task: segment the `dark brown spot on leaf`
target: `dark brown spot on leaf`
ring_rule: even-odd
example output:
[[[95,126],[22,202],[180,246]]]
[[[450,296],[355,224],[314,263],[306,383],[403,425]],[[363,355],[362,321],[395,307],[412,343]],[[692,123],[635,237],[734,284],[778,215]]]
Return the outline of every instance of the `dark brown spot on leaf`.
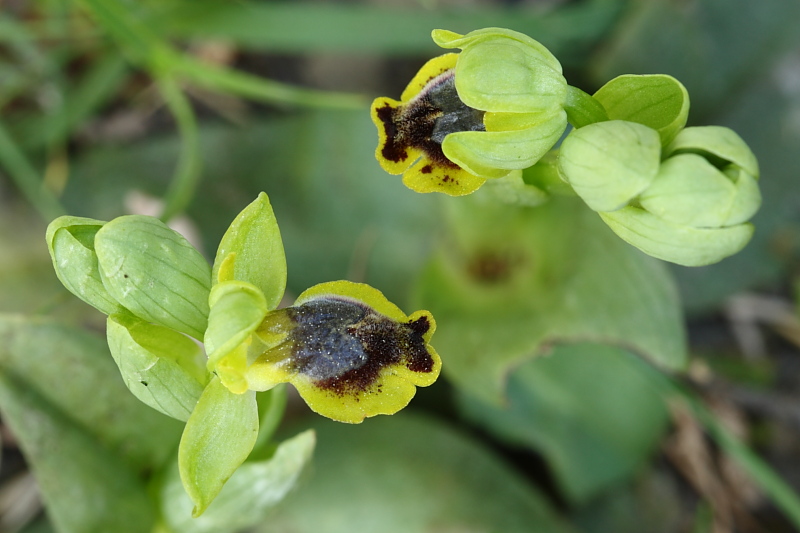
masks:
[[[428,174],[432,172],[432,166],[429,164],[424,166],[420,169],[420,172],[424,174]]]

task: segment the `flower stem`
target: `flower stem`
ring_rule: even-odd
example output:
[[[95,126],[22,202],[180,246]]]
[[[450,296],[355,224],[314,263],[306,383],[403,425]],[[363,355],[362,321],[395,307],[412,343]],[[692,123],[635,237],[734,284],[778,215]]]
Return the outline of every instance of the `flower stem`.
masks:
[[[169,77],[160,78],[158,85],[162,95],[177,124],[181,139],[181,150],[175,173],[165,198],[165,208],[160,218],[165,222],[185,209],[191,202],[201,170],[202,164],[200,155],[197,125],[195,116],[190,103],[173,78]]]

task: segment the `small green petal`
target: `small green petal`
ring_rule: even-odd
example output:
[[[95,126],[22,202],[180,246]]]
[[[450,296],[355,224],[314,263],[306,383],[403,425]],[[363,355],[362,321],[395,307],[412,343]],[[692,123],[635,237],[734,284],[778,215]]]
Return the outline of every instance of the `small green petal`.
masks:
[[[661,165],[658,176],[640,197],[641,206],[651,213],[676,224],[682,224],[699,228],[703,227],[712,228],[726,225],[737,193],[735,186],[728,177],[700,156],[693,154],[681,154],[668,159]]]
[[[122,309],[118,302],[108,293],[101,280],[94,248],[94,237],[105,222],[81,217],[62,216],[50,223],[47,229],[46,240],[57,277],[68,290],[85,302],[106,314],[111,314]]]
[[[700,266],[712,264],[738,252],[745,246],[752,236],[753,228],[752,224],[743,224],[722,228],[695,228],[673,224],[637,207],[628,207],[616,211],[599,213],[606,224],[622,239],[651,256],[685,266]]]
[[[112,355],[119,368],[126,385],[137,398],[146,404],[171,417],[184,421],[188,420],[209,378],[204,366],[204,354],[198,345],[186,336],[168,328],[145,322],[128,314],[114,314],[107,319],[107,340]]]
[[[740,167],[757,180],[759,176],[759,169],[757,159],[751,150],[738,134],[729,128],[719,126],[685,127],[667,148],[666,152],[669,156],[674,153],[691,152],[703,155],[710,155]]]
[[[278,225],[267,195],[261,192],[257,199],[245,208],[234,220],[224,235],[220,243],[212,271],[213,284],[230,279],[247,282],[259,288],[263,294],[268,308],[273,309],[278,306],[285,290],[286,280],[286,263],[284,250]],[[224,273],[227,279],[220,279],[220,266],[231,254],[235,254],[232,260],[232,272]]]
[[[562,143],[559,154],[559,172],[591,209],[599,212],[619,210],[648,187],[655,178],[659,170],[661,144],[659,136],[655,130],[634,122],[615,120],[591,124],[571,132]]]
[[[267,302],[259,288],[249,283],[238,281],[225,281],[214,286],[209,296],[210,314],[204,340],[208,354],[208,369],[213,370],[221,359],[247,340],[261,323],[268,312]]]
[[[676,79],[667,75],[657,74],[655,75],[622,75],[608,82],[594,94],[594,98],[602,104],[611,120],[623,120],[638,123],[656,130],[660,135],[662,146],[669,144],[686,124],[689,110],[689,95],[684,86]]]
[[[215,377],[206,387],[185,427],[179,448],[178,457],[180,474],[184,487],[195,505],[193,517],[201,515],[218,494],[225,483],[249,455],[256,441],[259,427],[258,410],[255,391],[248,391],[243,394],[233,394]]]
[[[100,276],[106,289],[118,302],[142,319],[175,329],[201,340],[207,324],[211,271],[204,258],[180,235],[155,218],[137,215],[118,217],[104,226],[96,233],[95,248],[98,259]]]
[[[538,57],[554,70],[561,72],[561,65],[557,59],[544,45],[524,34],[508,29],[491,27],[473,31],[465,35],[461,35],[447,30],[436,29],[432,31],[432,39],[439,46],[446,49],[457,48],[465,48],[482,42],[498,40],[509,40],[521,43],[534,50]]]
[[[562,135],[567,125],[566,114],[561,108],[551,115],[488,113],[485,119],[488,132],[459,132],[448,135],[442,144],[442,149],[447,158],[473,174],[487,178],[499,178],[507,175],[512,170],[519,170],[530,167],[549,151]],[[526,129],[515,129],[521,122],[531,124]],[[496,131],[511,125],[515,126],[514,130]]]

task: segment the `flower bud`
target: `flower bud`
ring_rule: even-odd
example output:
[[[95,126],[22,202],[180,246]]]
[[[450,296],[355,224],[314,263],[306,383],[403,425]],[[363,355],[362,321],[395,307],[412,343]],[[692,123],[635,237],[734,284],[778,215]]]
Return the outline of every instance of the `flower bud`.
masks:
[[[734,131],[717,126],[682,129],[662,152],[659,148],[659,136],[656,131],[643,125],[624,121],[610,121],[590,125],[575,131],[563,142],[559,159],[559,168],[563,178],[572,185],[576,193],[623,239],[652,256],[687,266],[698,266],[714,263],[741,250],[752,236],[753,226],[746,223],[756,212],[761,202],[758,180],[758,166],[754,154]],[[626,134],[635,129],[637,135]]]
[[[385,171],[395,174],[403,173],[404,184],[418,192],[442,192],[454,196],[472,193],[488,179],[506,177],[510,172],[532,166],[558,141],[568,123],[563,107],[566,100],[567,85],[558,62],[546,48],[531,38],[509,30],[489,28],[463,35],[441,30],[433,31],[433,41],[445,48],[462,48],[461,54],[447,54],[429,61],[414,78],[403,93],[399,102],[388,98],[378,98],[372,104],[372,118],[379,131],[379,145],[375,155]]]

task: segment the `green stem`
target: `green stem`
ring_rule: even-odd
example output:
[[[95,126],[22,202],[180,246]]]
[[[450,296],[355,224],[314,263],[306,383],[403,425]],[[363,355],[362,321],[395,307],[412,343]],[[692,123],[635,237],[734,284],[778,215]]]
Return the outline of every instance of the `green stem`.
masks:
[[[355,94],[309,90],[269,80],[234,70],[205,64],[192,58],[175,54],[169,61],[171,71],[198,85],[217,91],[224,92],[268,103],[283,103],[309,107],[335,109],[365,109],[369,101],[363,95]]]
[[[160,79],[158,85],[162,95],[177,124],[181,139],[181,150],[176,168],[169,188],[165,197],[165,207],[160,219],[166,222],[177,214],[185,210],[193,198],[201,171],[202,161],[200,156],[198,130],[195,115],[190,103],[172,77],[165,77]]]
[[[568,86],[567,98],[564,106],[568,120],[576,129],[590,124],[609,120],[608,116],[602,104],[585,92],[573,86]]]
[[[177,52],[152,32],[128,9],[117,0],[83,0],[82,2],[117,41],[127,49],[133,60],[142,64],[157,78],[165,74],[175,77],[181,76],[191,82],[216,90],[271,103],[284,103],[311,107],[339,109],[364,109],[369,103],[363,95],[310,90],[276,82],[233,70],[206,64],[190,56]]]
[[[48,222],[66,213],[66,211],[52,192],[44,187],[38,173],[9,135],[2,124],[0,124],[0,163],[22,192],[44,219]]]

